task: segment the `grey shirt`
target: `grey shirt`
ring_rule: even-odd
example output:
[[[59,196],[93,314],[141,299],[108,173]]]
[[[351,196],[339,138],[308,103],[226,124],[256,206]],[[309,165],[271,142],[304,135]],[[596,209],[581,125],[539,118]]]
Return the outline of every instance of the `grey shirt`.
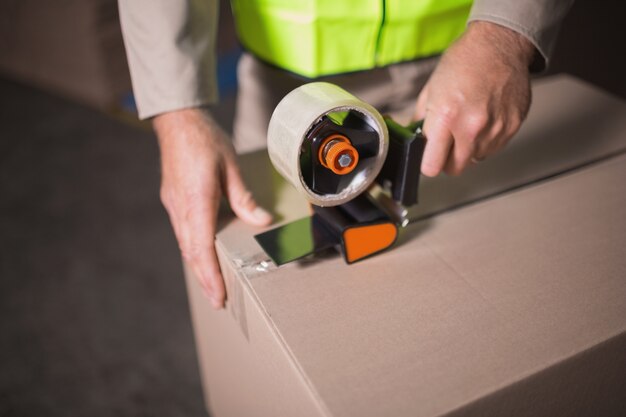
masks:
[[[140,118],[145,119],[164,112],[210,104],[218,100],[215,45],[218,16],[218,0],[118,0],[121,21],[135,97]],[[489,21],[509,28],[521,34],[534,44],[539,54],[539,59],[533,66],[533,70],[541,70],[548,64],[560,23],[574,0],[475,0],[468,21]]]

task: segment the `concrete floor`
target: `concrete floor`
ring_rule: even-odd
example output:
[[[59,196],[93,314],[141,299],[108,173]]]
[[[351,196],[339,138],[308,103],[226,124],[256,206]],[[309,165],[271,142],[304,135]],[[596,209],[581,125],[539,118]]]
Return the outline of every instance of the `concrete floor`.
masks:
[[[158,197],[159,172],[157,146],[152,134],[126,126],[97,112],[0,78],[0,416],[205,416],[185,290],[176,244]]]

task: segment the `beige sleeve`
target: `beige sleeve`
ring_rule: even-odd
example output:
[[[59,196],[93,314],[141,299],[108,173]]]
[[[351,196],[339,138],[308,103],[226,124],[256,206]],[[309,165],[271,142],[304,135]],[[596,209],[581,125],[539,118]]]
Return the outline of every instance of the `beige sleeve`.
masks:
[[[547,67],[557,37],[560,24],[575,0],[475,0],[468,21],[487,21],[501,25],[520,33],[533,43],[539,53],[531,66],[531,71],[542,71]]]
[[[135,97],[140,118],[144,119],[166,112],[183,108],[201,106],[217,101],[218,95],[216,77],[215,41],[218,18],[218,0],[118,0],[121,23]]]

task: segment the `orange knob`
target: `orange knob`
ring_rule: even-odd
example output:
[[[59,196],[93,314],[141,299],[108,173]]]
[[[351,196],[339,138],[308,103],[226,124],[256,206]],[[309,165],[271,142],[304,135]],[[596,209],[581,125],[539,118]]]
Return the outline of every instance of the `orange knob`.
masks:
[[[319,158],[320,163],[325,167],[329,169],[336,174],[340,175],[344,175],[352,172],[358,163],[359,157],[357,150],[352,146],[350,141],[345,136],[337,134],[335,134],[325,138],[320,147]]]

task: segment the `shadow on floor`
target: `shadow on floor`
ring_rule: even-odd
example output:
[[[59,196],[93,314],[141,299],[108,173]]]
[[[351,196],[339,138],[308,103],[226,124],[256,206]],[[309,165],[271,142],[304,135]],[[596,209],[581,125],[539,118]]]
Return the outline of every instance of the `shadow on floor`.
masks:
[[[158,151],[152,134],[125,126],[101,114],[15,83],[0,79],[0,374],[0,415],[43,416],[206,416],[202,399],[185,288],[177,248],[165,213],[158,201]]]

